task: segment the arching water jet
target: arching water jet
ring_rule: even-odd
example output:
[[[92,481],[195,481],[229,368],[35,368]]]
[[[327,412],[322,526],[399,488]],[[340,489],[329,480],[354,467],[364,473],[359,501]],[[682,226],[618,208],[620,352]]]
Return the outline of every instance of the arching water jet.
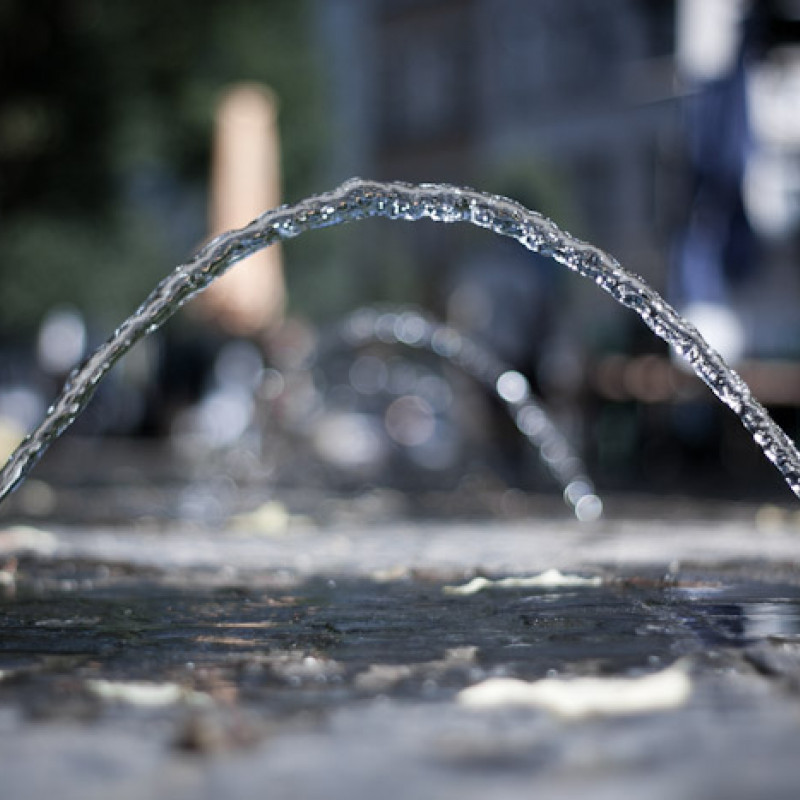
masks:
[[[570,269],[593,281],[622,305],[635,311],[649,328],[683,356],[712,392],[738,415],[741,422],[796,495],[800,498],[800,454],[791,439],[779,428],[742,379],[683,317],[640,277],[625,270],[609,254],[560,230],[552,221],[507,198],[449,185],[382,182],[351,179],[335,189],[265,213],[243,228],[223,234],[206,245],[187,263],[179,266],[159,284],[136,311],[93,354],[74,370],[38,427],[18,446],[0,473],[0,502],[23,480],[48,447],[67,428],[87,405],[101,379],[138,341],[161,326],[180,307],[238,261],[277,241],[294,237],[306,231],[374,217],[414,221],[426,219],[442,222],[466,222],[515,239],[526,248],[549,256]]]

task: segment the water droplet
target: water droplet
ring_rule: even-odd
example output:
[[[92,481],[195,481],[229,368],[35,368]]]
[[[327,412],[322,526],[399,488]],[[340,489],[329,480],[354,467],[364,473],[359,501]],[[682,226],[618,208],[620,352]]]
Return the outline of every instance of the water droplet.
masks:
[[[496,383],[496,390],[499,396],[504,400],[510,403],[518,403],[528,398],[530,394],[530,387],[528,382],[524,375],[515,370],[509,370],[500,375]]]

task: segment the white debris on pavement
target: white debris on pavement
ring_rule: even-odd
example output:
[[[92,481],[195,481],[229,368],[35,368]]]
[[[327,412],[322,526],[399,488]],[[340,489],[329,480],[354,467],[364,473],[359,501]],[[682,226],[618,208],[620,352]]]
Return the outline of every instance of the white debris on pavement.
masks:
[[[55,552],[58,542],[57,537],[50,532],[26,525],[15,525],[0,530],[0,554],[5,555],[13,553],[28,552],[44,555],[50,555]]]
[[[602,580],[599,576],[591,577],[585,577],[574,574],[565,574],[556,569],[552,568],[533,576],[513,577],[491,580],[484,577],[477,577],[462,585],[448,585],[443,588],[444,594],[457,595],[470,595],[489,588],[559,588],[582,587],[596,587],[602,585]]]
[[[110,701],[122,702],[132,705],[146,707],[160,707],[172,705],[182,702],[198,705],[204,705],[210,702],[209,696],[169,682],[161,683],[138,681],[131,682],[98,680],[91,680],[86,683],[88,690],[103,700]]]
[[[658,672],[636,677],[616,677],[548,678],[532,682],[507,678],[491,678],[461,691],[457,697],[459,703],[472,708],[486,709],[511,706],[540,708],[567,719],[580,719],[589,717],[626,715],[673,709],[686,704],[691,692],[691,679],[681,663]]]

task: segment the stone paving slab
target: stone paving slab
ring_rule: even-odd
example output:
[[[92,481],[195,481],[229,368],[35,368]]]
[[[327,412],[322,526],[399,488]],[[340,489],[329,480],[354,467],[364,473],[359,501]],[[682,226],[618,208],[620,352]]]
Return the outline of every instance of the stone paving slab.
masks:
[[[330,798],[571,797],[704,798],[796,797],[800,778],[800,536],[792,511],[741,508],[722,515],[678,515],[653,505],[650,514],[630,514],[589,527],[558,517],[507,522],[388,522],[378,525],[317,526],[299,519],[269,530],[255,524],[223,530],[183,526],[5,528],[0,535],[0,788],[2,798]],[[469,708],[461,702],[461,691],[491,678],[570,681],[583,677],[636,679],[679,665],[692,683],[688,698],[671,709],[565,718],[552,710],[530,707]],[[537,575],[553,570],[597,581],[559,585],[491,583],[496,577]],[[464,586],[478,574],[489,578],[480,592],[455,594],[446,587]]]

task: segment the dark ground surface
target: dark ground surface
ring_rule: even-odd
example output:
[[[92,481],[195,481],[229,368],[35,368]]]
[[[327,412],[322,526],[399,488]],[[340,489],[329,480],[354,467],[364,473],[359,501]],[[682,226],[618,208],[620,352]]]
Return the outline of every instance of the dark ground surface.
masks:
[[[277,500],[233,526],[150,521],[133,524],[38,524],[38,528],[0,527],[0,798],[13,798],[477,798],[481,797],[797,798],[800,779],[800,529],[795,511],[771,507],[715,507],[644,500],[610,505],[610,518],[598,525],[578,525],[559,510],[502,520],[430,522],[364,513],[379,504],[374,498],[320,521],[295,514]],[[491,677],[635,676],[657,672],[678,661],[689,671],[692,694],[675,709],[567,720],[541,708],[469,708],[459,702],[458,691]],[[601,579],[596,586],[491,588],[471,595],[450,595],[443,587],[485,576],[534,575],[550,568]]]

